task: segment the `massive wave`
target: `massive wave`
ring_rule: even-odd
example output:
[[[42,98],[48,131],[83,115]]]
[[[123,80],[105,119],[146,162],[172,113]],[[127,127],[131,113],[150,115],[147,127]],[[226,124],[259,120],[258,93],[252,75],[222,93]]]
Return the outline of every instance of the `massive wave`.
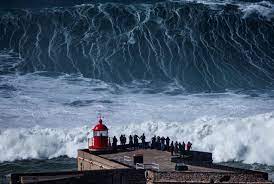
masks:
[[[252,3],[248,2],[243,2],[239,4],[204,1],[205,2],[169,2],[147,3],[134,3],[130,4],[120,3],[87,4],[70,7],[61,7],[49,8],[0,10],[0,50],[11,50],[19,56],[20,62],[12,67],[2,67],[0,73],[4,74],[16,71],[23,73],[38,71],[45,71],[81,74],[85,77],[104,80],[108,82],[121,83],[130,82],[134,80],[171,81],[190,91],[215,91],[239,88],[248,89],[273,88],[274,68],[274,7],[272,3],[265,1]]]

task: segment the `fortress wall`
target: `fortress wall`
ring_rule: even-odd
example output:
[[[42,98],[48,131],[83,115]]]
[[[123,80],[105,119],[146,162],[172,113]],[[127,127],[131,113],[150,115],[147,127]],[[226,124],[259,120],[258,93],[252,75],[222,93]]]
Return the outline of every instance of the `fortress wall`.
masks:
[[[174,181],[172,182],[181,181],[202,182],[210,182],[214,181],[216,183],[217,181],[217,183],[221,181],[232,182],[265,182],[268,180],[265,180],[264,175],[260,173],[249,173],[229,172],[231,173],[225,172],[175,172],[158,172],[148,171],[148,176],[149,180],[153,183],[157,182]]]
[[[266,180],[268,180],[268,173],[263,172],[259,171],[250,170],[241,168],[237,168],[223,165],[218,164],[214,164],[210,163],[212,164],[203,163],[199,164],[200,163],[192,163],[189,165],[199,166],[207,168],[219,169],[219,170],[235,172],[236,174],[236,172],[241,173],[247,173],[255,175],[262,177]]]
[[[11,175],[11,184],[35,183],[40,184],[69,184],[67,183],[74,184],[79,184],[88,183],[93,184],[97,183],[108,184],[146,184],[146,182],[144,170],[137,170],[127,168],[129,169],[121,169],[103,170],[81,171],[56,172],[40,173],[17,173]]]
[[[122,164],[100,157],[93,154],[88,153],[86,150],[78,150],[77,162],[78,164],[78,171],[94,170],[105,169],[121,169],[128,168],[128,167]]]

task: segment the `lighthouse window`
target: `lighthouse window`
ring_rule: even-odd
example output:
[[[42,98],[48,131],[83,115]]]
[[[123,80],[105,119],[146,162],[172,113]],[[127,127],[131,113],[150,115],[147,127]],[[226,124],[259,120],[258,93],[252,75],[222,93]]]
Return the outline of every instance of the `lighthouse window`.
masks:
[[[94,131],[94,136],[108,136],[108,131]]]

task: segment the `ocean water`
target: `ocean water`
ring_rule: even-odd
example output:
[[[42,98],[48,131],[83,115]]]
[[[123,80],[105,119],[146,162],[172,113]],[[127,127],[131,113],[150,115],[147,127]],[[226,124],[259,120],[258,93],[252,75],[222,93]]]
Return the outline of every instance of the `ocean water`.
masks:
[[[274,179],[274,18],[274,3],[270,1],[141,1],[99,1],[95,2],[75,1],[45,3],[41,0],[40,4],[32,2],[23,5],[18,2],[13,4],[1,3],[0,11],[0,176],[13,172],[34,172],[56,170],[75,170],[77,149],[87,147],[87,133],[97,121],[98,114],[102,114],[112,136],[146,133],[148,139],[154,135],[169,136],[172,140],[191,141],[194,149],[212,152],[214,162],[232,166],[265,171],[270,174],[270,178]]]

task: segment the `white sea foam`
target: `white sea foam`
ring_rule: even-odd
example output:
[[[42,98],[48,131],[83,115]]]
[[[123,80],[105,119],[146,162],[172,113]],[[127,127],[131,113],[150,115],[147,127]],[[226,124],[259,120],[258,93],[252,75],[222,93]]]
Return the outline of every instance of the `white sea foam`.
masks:
[[[244,118],[229,118],[221,119],[214,117],[208,117],[200,118],[192,122],[183,123],[179,122],[145,122],[141,124],[133,124],[124,126],[115,132],[126,132],[127,135],[135,133],[140,134],[144,132],[149,136],[157,135],[170,136],[172,140],[185,141],[192,141],[194,149],[205,151],[209,151],[213,153],[213,158],[215,162],[236,161],[243,161],[246,163],[260,163],[274,165],[274,151],[273,147],[274,143],[274,139],[269,138],[273,137],[274,127],[274,113],[269,113],[265,114],[261,114]]]
[[[244,14],[244,16],[242,17],[246,18],[254,14],[256,14],[262,16],[262,17],[267,19],[270,20],[274,17],[274,4],[268,1],[260,1],[262,2],[252,3],[242,4],[240,7],[240,8]]]
[[[197,119],[192,122],[160,122],[150,121],[125,125],[121,126],[117,125],[110,126],[110,136],[122,134],[140,134],[144,132],[148,138],[154,135],[170,136],[172,140],[185,141],[192,141],[194,149],[205,151],[209,151],[213,153],[213,158],[215,162],[232,161],[242,161],[246,163],[258,163],[274,165],[274,152],[273,148],[274,142],[273,136],[274,128],[274,113],[261,114],[240,119],[236,118],[231,118],[221,119],[214,117],[205,117]],[[50,158],[57,157],[61,155],[66,155],[70,157],[75,157],[77,153],[77,149],[87,147],[87,133],[89,130],[88,126],[80,128],[43,128],[37,127],[29,129],[25,128],[11,128],[1,131],[0,136],[0,161],[11,161],[17,159],[42,158]]]
[[[211,8],[214,9],[218,7],[219,6],[225,6],[229,4],[232,5],[236,6],[241,10],[243,14],[243,18],[247,18],[255,14],[261,16],[261,17],[270,21],[274,16],[274,6],[273,2],[269,1],[249,2],[240,1],[228,0],[172,0],[170,1],[177,2],[193,2],[202,4],[207,5]]]
[[[259,92],[250,92],[250,94],[239,94],[230,92],[224,93],[181,94],[173,93],[176,89],[176,85],[172,85],[161,88],[161,92],[153,93],[153,87],[148,88],[139,86],[135,83],[131,86],[124,87],[112,85],[100,81],[74,76],[63,76],[47,77],[47,73],[42,74],[32,74],[20,76],[0,76],[0,161],[10,161],[18,159],[37,158],[50,158],[65,155],[75,158],[77,149],[86,147],[86,133],[97,120],[98,113],[102,113],[110,130],[111,136],[115,135],[136,133],[140,134],[144,132],[148,138],[156,134],[170,137],[174,140],[192,141],[195,149],[213,152],[214,161],[242,160],[248,163],[257,162],[261,163],[274,164],[273,136],[274,126],[274,99],[271,94],[266,94]]]
[[[0,134],[0,148],[1,152],[0,157],[0,161],[11,161],[21,159],[40,158],[40,159],[57,157],[61,155],[66,155],[70,157],[75,157],[78,148],[83,148],[87,146],[86,137],[86,132],[87,132],[85,128],[63,129],[56,129],[42,128],[36,127],[31,129],[21,128],[13,128],[4,130]]]

